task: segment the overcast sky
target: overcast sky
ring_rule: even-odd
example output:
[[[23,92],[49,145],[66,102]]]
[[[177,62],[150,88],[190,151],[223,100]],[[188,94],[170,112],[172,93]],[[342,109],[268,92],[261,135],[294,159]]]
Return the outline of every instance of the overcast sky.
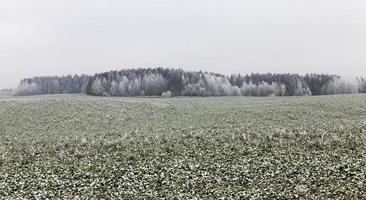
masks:
[[[118,69],[136,67],[170,67],[226,73],[277,72],[302,73],[311,72],[322,73],[334,73],[348,75],[366,75],[366,0],[361,0],[0,0],[0,88],[16,87],[19,79],[39,75],[90,74]]]

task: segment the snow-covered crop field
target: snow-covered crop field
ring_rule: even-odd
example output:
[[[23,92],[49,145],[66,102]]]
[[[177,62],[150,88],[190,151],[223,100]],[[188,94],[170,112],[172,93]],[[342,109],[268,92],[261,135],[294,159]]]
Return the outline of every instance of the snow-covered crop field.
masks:
[[[94,97],[82,95],[55,95],[24,97],[11,97],[0,95],[0,199],[114,199],[153,199],[157,198],[174,199],[243,199],[291,199],[295,198],[312,199],[363,199],[366,195],[366,95],[353,95],[298,97],[249,98],[239,97],[207,98],[134,98]]]

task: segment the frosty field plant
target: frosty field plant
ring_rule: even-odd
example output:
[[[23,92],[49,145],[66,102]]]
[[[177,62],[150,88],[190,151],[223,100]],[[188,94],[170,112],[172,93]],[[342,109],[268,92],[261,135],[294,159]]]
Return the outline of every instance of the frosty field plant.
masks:
[[[260,98],[228,97],[198,98],[114,98],[92,97],[84,95],[52,95],[50,96],[16,97],[0,96],[0,198],[5,199],[58,199],[91,198],[100,199],[107,198],[132,199],[160,198],[171,199],[216,199],[220,198],[239,199],[287,199],[300,198],[307,199],[342,198],[347,199],[364,198],[366,189],[365,177],[366,167],[365,149],[366,109],[366,95],[303,97]]]

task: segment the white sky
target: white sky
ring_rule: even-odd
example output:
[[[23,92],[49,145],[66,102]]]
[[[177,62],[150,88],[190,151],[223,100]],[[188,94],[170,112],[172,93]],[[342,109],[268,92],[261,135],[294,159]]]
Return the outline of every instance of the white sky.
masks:
[[[303,73],[309,72],[324,73],[335,73],[343,75],[366,75],[366,0],[361,0],[0,0],[0,88],[15,87],[20,79],[39,75],[90,74],[117,69],[136,67],[172,67],[193,70],[201,70],[224,73],[278,72]]]

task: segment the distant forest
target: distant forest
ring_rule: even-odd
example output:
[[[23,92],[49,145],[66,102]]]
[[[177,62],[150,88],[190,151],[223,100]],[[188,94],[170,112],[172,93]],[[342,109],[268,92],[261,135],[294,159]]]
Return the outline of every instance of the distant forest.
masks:
[[[304,76],[296,74],[271,74],[273,73],[262,74],[254,73],[245,75],[235,74],[227,76],[221,74],[198,71],[194,72],[186,71],[179,69],[157,68],[142,68],[138,69],[127,69],[96,74],[94,76],[80,75],[56,77],[56,76],[27,78],[21,81],[17,89],[12,94],[21,96],[30,95],[72,93],[85,93],[90,95],[103,96],[161,96],[165,97],[180,96],[294,96],[317,95],[343,94],[356,93],[366,93],[366,79],[361,77],[357,78],[345,78],[337,75],[317,74],[308,74]]]

